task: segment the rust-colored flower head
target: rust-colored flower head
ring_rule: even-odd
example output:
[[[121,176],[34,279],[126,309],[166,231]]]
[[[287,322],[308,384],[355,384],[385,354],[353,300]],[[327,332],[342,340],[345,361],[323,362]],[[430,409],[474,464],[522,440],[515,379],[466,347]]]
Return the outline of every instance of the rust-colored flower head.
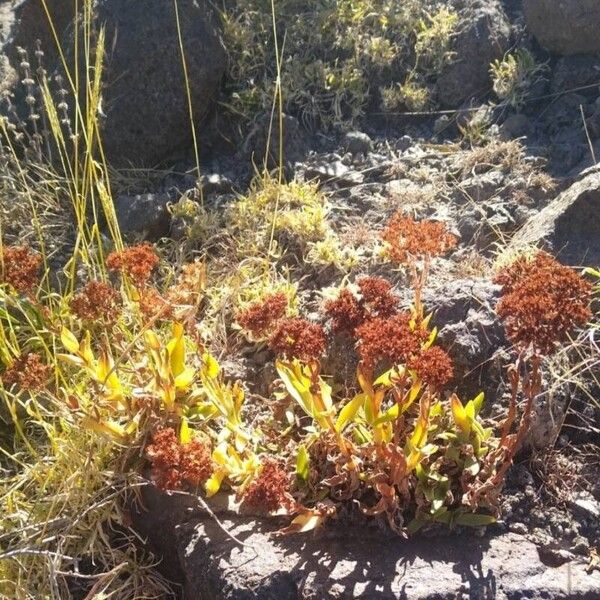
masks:
[[[269,340],[269,346],[273,352],[287,359],[296,358],[307,362],[318,358],[323,355],[326,347],[326,338],[322,326],[300,318],[281,319]]]
[[[280,463],[273,459],[266,459],[262,464],[260,472],[254,481],[248,486],[243,496],[243,500],[246,505],[262,512],[273,512],[283,506],[287,503],[286,493],[289,488],[289,479],[284,469]]]
[[[554,352],[558,344],[566,342],[574,329],[585,326],[591,318],[590,302],[592,289],[592,285],[572,269],[561,264],[546,252],[539,252],[532,258],[523,256],[518,258],[510,265],[502,269],[495,278],[496,282],[503,286],[501,299],[498,303],[496,311],[503,320],[507,336],[518,351],[531,348],[536,353],[548,355]]]
[[[444,223],[430,220],[416,221],[397,212],[389,222],[382,234],[382,239],[389,244],[389,257],[395,262],[402,264],[408,263],[412,260],[443,255],[455,247],[458,239],[449,231]]]
[[[260,338],[268,335],[278,321],[285,316],[288,305],[288,301],[286,295],[282,292],[266,295],[261,301],[253,303],[245,309],[239,312],[236,316],[236,321],[243,329],[252,334],[253,338]]]
[[[325,310],[332,323],[332,328],[335,333],[339,332],[352,333],[360,325],[364,322],[365,318],[364,311],[358,298],[348,289],[342,289],[336,299],[328,300],[325,304]]]
[[[382,362],[388,365],[406,364],[413,357],[421,352],[421,346],[428,336],[427,332],[420,328],[411,327],[412,316],[407,312],[401,312],[389,318],[377,318],[367,321],[356,329],[358,340],[357,350],[362,363],[368,368],[372,369]]]
[[[21,356],[16,359],[11,366],[4,371],[1,376],[4,387],[8,389],[15,384],[19,389],[27,391],[38,391],[44,388],[51,374],[52,370],[51,366],[44,363],[40,355],[36,353],[29,353]]]
[[[147,446],[145,452],[152,465],[152,477],[159,489],[181,489],[184,483],[199,485],[208,480],[211,475],[213,468],[209,446],[196,440],[186,444],[181,444],[176,432],[171,428],[165,428],[155,432],[152,437],[152,444]]]
[[[332,322],[332,327],[334,332],[354,333],[355,329],[367,320],[379,317],[389,317],[397,313],[399,300],[393,292],[391,283],[380,277],[363,277],[357,281],[358,294],[354,294],[349,288],[342,289],[337,298],[325,302],[325,310]]]
[[[408,362],[408,368],[416,371],[421,380],[432,388],[437,391],[441,390],[453,377],[453,366],[450,356],[441,348],[434,346],[423,350],[412,357]]]
[[[153,270],[159,264],[159,259],[152,245],[148,243],[144,243],[124,249],[123,251],[111,252],[107,258],[106,263],[109,270],[116,271],[131,278],[131,279],[136,286],[141,287],[146,284]]]
[[[140,311],[146,322],[154,322],[160,320],[166,320],[172,318],[175,310],[169,300],[165,299],[155,287],[150,286],[145,288],[140,292],[139,299],[139,305]]]
[[[1,281],[10,285],[20,294],[31,294],[39,282],[39,271],[42,263],[42,259],[40,255],[34,252],[29,248],[22,246],[4,246],[2,251],[1,272]]]
[[[381,317],[390,317],[397,313],[398,309],[399,299],[393,292],[393,287],[391,283],[385,279],[380,277],[363,277],[357,281],[362,299],[362,303],[368,318]]]
[[[184,307],[195,306],[199,304],[205,288],[206,282],[206,269],[205,264],[201,261],[197,260],[183,266],[182,270],[177,279],[177,283],[167,291],[168,302],[175,307]]]
[[[97,281],[91,281],[73,298],[70,304],[71,309],[76,316],[85,321],[91,322],[100,320],[108,324],[114,323],[118,319],[122,303],[119,293],[111,286],[103,282]]]

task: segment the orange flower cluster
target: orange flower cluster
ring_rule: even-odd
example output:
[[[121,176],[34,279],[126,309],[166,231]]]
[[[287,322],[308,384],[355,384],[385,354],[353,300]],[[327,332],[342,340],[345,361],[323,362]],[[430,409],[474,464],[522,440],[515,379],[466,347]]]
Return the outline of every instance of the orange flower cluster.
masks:
[[[382,233],[382,239],[389,244],[389,255],[392,260],[401,264],[406,264],[412,260],[443,255],[456,246],[457,242],[457,237],[450,233],[444,223],[428,220],[418,222],[397,212],[392,218]]]
[[[174,311],[172,304],[168,300],[164,298],[156,288],[152,287],[147,287],[140,292],[138,304],[141,312],[146,321],[152,321],[163,320],[172,318]]]
[[[285,316],[286,311],[288,304],[287,298],[284,293],[278,292],[264,297],[261,301],[253,303],[247,308],[236,315],[236,321],[242,328],[250,333],[256,338],[263,337],[269,333],[277,322]]]
[[[408,368],[417,372],[421,380],[427,385],[436,390],[440,390],[454,377],[453,365],[450,356],[443,349],[434,346],[423,350],[411,357],[407,364]]]
[[[118,319],[122,302],[118,292],[111,286],[103,282],[97,281],[91,281],[73,298],[70,304],[71,309],[76,316],[85,321],[92,321],[101,320],[106,323],[113,323]]]
[[[280,320],[277,327],[269,340],[269,346],[273,352],[287,359],[296,358],[307,362],[318,358],[324,353],[326,345],[326,340],[324,331],[321,325],[315,324],[300,318],[294,318]]]
[[[544,355],[552,354],[558,344],[567,341],[570,333],[577,327],[581,327],[588,323],[592,315],[590,305],[592,286],[572,269],[561,264],[546,252],[539,252],[532,258],[520,257],[510,265],[499,272],[495,279],[497,283],[503,286],[501,298],[497,306],[497,314],[503,319],[507,336],[518,350],[532,348],[534,352]]]
[[[52,369],[50,365],[43,363],[41,356],[35,353],[28,353],[17,358],[11,366],[5,370],[1,377],[5,388],[9,388],[15,385],[21,390],[32,391],[37,391],[43,388],[50,377]]]
[[[358,340],[357,350],[363,364],[370,370],[380,363],[392,365],[401,364],[406,364],[411,358],[420,354],[422,344],[428,338],[428,333],[420,328],[412,329],[410,323],[412,318],[409,312],[404,311],[388,318],[376,318],[365,322],[356,329],[356,333]]]
[[[159,259],[152,245],[148,243],[145,243],[127,248],[122,251],[110,253],[106,261],[107,267],[111,270],[119,272],[130,277],[136,286],[141,287],[145,285],[151,274],[154,268],[158,265]]]
[[[5,246],[2,251],[2,265],[1,281],[11,285],[19,294],[31,294],[38,283],[39,279],[38,275],[42,261],[41,257],[30,249],[23,246]]]
[[[359,295],[355,296],[349,289],[342,290],[337,299],[326,302],[325,311],[331,319],[334,332],[342,332],[353,333],[356,328],[368,320],[379,317],[390,317],[398,312],[398,299],[393,293],[391,283],[381,277],[365,277],[358,280]]]
[[[184,483],[199,485],[208,480],[211,475],[213,468],[210,449],[207,445],[195,440],[185,444],[181,444],[173,428],[166,428],[153,433],[152,443],[146,447],[146,455],[152,464],[152,477],[159,489],[181,489]]]
[[[245,492],[243,498],[246,505],[255,509],[266,512],[272,512],[287,504],[286,492],[289,487],[289,480],[287,474],[281,464],[275,460],[271,459],[263,462],[261,470],[259,474],[248,487]]]

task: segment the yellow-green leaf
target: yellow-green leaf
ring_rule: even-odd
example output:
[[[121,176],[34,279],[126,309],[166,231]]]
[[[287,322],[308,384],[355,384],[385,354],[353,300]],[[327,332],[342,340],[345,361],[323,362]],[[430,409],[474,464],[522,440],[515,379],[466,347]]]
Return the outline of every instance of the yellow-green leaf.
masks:
[[[305,446],[300,444],[298,451],[296,462],[296,475],[301,481],[306,482],[309,476],[309,468],[310,460],[309,455]]]
[[[467,526],[478,527],[489,525],[495,523],[496,519],[491,515],[480,514],[474,513],[464,513],[459,515],[454,518],[454,524],[459,525]]]
[[[425,342],[424,347],[426,349],[430,348],[434,343],[437,337],[438,332],[438,328],[434,327],[431,331],[428,340]]]
[[[126,441],[128,437],[125,429],[118,423],[111,421],[99,421],[90,417],[84,417],[81,422],[82,427],[103,435],[117,441],[122,442]]]
[[[173,323],[173,336],[167,345],[169,352],[170,362],[172,373],[176,377],[184,371],[185,367],[185,352],[184,329],[180,323]]]
[[[157,336],[153,331],[149,330],[144,334],[144,338],[149,348],[155,351],[160,351],[160,342]]]
[[[189,387],[194,381],[196,372],[194,368],[190,367],[187,367],[180,373],[175,377],[174,384],[177,389],[183,390]]]
[[[468,417],[467,413],[460,400],[454,393],[451,399],[451,407],[454,420],[459,429],[464,433],[469,433],[471,429],[471,422]]]
[[[342,432],[345,426],[354,419],[356,415],[364,403],[367,397],[364,393],[356,395],[353,399],[346,404],[340,412],[336,422],[336,429],[338,432]]]
[[[61,331],[61,341],[63,345],[67,350],[69,352],[76,355],[79,351],[79,343],[77,339],[73,333],[64,326]]]
[[[192,432],[189,425],[187,418],[183,417],[181,421],[180,432],[180,444],[189,444],[192,440]]]
[[[220,367],[218,362],[210,353],[205,353],[203,357],[204,367],[204,372],[206,376],[212,379],[217,378],[220,372]]]
[[[219,490],[226,475],[226,472],[223,470],[219,470],[214,472],[212,476],[206,481],[205,488],[207,497],[211,497],[215,495]]]
[[[316,528],[323,523],[324,518],[321,514],[312,512],[305,512],[307,513],[302,513],[295,518],[293,520],[289,526],[279,531],[279,533],[283,535],[307,532]]]

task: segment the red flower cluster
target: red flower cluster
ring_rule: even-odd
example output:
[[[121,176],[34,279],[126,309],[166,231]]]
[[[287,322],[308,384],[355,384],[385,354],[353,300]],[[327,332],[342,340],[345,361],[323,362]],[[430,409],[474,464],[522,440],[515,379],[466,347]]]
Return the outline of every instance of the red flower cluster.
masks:
[[[246,490],[243,497],[245,503],[250,507],[266,512],[271,512],[275,511],[286,504],[287,500],[286,493],[289,487],[289,480],[287,475],[280,463],[272,459],[263,462],[259,475],[249,486]]]
[[[71,300],[70,307],[74,314],[84,321],[92,321],[101,320],[107,323],[113,323],[118,319],[122,302],[118,292],[111,286],[103,282],[97,281],[91,281]]]
[[[392,365],[399,364],[405,364],[414,356],[419,354],[423,343],[429,334],[421,328],[411,329],[411,314],[405,311],[388,318],[376,318],[365,322],[356,329],[356,334],[358,338],[358,354],[363,364],[368,368],[373,368],[379,363],[384,363]]]
[[[256,338],[263,337],[270,332],[278,320],[284,317],[288,304],[287,298],[283,292],[278,292],[266,296],[260,301],[252,304],[244,310],[239,312],[236,316],[236,321],[242,328],[250,333]]]
[[[1,377],[5,388],[9,388],[15,384],[19,389],[29,391],[37,391],[43,388],[50,377],[52,369],[50,365],[44,364],[39,354],[35,353],[28,353],[17,358],[11,366],[5,370]]]
[[[561,264],[546,252],[539,252],[532,258],[520,257],[507,267],[501,270],[494,280],[503,286],[502,296],[497,306],[497,314],[503,319],[507,336],[517,349],[522,350],[532,347],[534,352],[549,356],[555,349],[557,344],[568,340],[569,335],[575,328],[584,326],[591,318],[590,302],[592,286],[572,269]]]
[[[315,324],[300,318],[280,320],[277,327],[269,340],[269,346],[273,352],[287,359],[296,358],[307,362],[318,358],[324,353],[326,345],[326,339],[324,331],[321,325]]]
[[[141,287],[145,285],[151,274],[154,268],[158,265],[159,259],[152,245],[145,243],[127,248],[122,251],[110,253],[106,261],[107,267],[111,270],[119,272],[130,277],[136,286]]]
[[[41,256],[24,246],[4,246],[2,252],[2,259],[1,264],[2,270],[1,277],[1,281],[11,285],[19,294],[31,294],[39,281],[39,272],[42,261]]]
[[[382,239],[390,245],[389,254],[392,260],[401,264],[405,264],[414,259],[420,259],[442,255],[455,247],[458,239],[448,231],[445,223],[428,220],[418,222],[409,217],[405,217],[401,213],[397,213],[390,221],[382,233]]]
[[[180,489],[184,483],[199,485],[208,480],[213,470],[210,449],[207,445],[195,440],[185,444],[181,444],[173,428],[166,428],[153,433],[152,444],[147,446],[145,452],[152,465],[152,478],[160,489]]]
[[[398,298],[393,294],[391,282],[379,277],[365,277],[358,280],[359,295],[355,296],[349,289],[342,290],[337,299],[328,301],[325,305],[325,310],[332,321],[332,327],[335,332],[344,332],[353,333],[356,328],[368,320],[379,317],[390,317],[398,312]]]

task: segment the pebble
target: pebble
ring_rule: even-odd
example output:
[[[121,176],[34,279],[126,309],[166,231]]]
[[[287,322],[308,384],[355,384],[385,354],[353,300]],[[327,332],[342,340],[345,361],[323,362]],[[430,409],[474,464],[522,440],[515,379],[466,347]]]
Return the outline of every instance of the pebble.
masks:
[[[527,527],[524,523],[518,522],[514,523],[509,524],[509,530],[514,533],[521,535],[526,535],[528,531]]]

